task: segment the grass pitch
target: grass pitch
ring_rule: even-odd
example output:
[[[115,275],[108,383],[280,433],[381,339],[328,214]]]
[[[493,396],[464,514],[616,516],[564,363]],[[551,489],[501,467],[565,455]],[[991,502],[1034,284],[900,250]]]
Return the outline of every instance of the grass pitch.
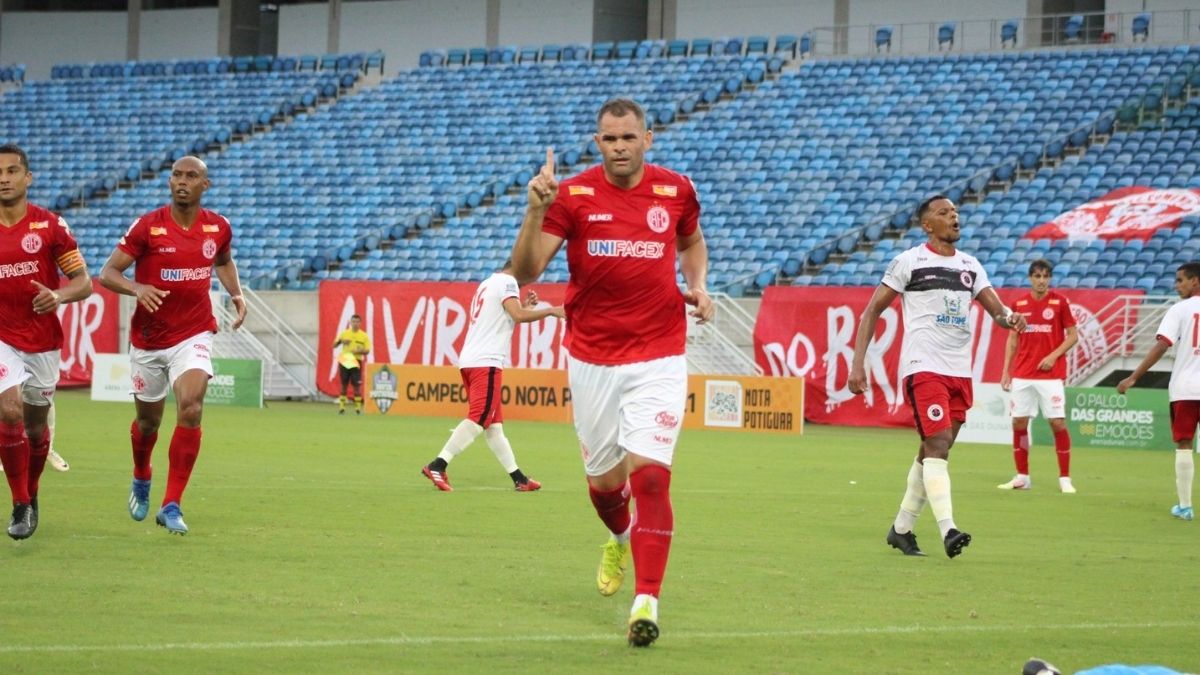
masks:
[[[523,470],[545,484],[539,493],[517,494],[481,439],[450,466],[454,493],[439,493],[418,472],[444,442],[456,420],[337,417],[331,405],[273,404],[263,411],[211,408],[205,410],[203,450],[182,506],[192,534],[172,537],[152,522],[165,482],[173,414],[168,413],[156,452],[151,517],[139,524],[128,517],[130,405],[90,402],[82,392],[60,393],[57,449],[72,463],[70,473],[45,472],[41,497],[41,526],[32,540],[0,543],[0,672],[566,672],[1017,673],[1028,656],[1041,656],[1069,672],[1107,663],[1158,663],[1182,670],[1200,670],[1200,641],[1196,641],[1200,525],[1169,518],[1175,494],[1171,453],[1076,450],[1073,471],[1079,495],[1059,495],[1052,447],[1032,452],[1033,491],[1007,494],[994,486],[1012,476],[1010,452],[1003,447],[961,445],[951,454],[955,517],[975,540],[959,559],[947,560],[928,510],[916,529],[928,559],[906,558],[884,544],[916,445],[912,431],[809,427],[802,438],[720,432],[684,432],[672,481],[676,534],[660,609],[662,638],[648,650],[630,650],[623,639],[633,579],[612,599],[595,592],[594,576],[605,534],[589,503],[571,427],[513,422],[505,425]]]

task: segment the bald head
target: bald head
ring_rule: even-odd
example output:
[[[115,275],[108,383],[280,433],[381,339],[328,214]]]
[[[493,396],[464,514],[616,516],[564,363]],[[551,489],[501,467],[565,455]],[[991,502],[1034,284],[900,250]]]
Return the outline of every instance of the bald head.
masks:
[[[169,182],[172,200],[175,207],[183,209],[191,209],[199,206],[203,194],[210,185],[207,168],[204,162],[196,156],[186,156],[174,162]]]
[[[199,172],[202,176],[207,177],[208,171],[207,166],[204,161],[197,157],[188,155],[178,160],[172,166],[173,173],[176,171],[188,171],[190,170]]]

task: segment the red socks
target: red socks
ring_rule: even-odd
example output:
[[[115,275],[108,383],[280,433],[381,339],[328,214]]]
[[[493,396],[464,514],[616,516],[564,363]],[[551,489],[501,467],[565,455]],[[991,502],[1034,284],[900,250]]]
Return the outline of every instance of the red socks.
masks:
[[[28,491],[28,473],[30,450],[23,423],[14,424],[0,423],[0,460],[3,464],[5,475],[11,491],[13,503],[30,503],[30,497]]]
[[[168,481],[162,504],[165,505],[171,502],[180,503],[199,452],[201,440],[201,427],[191,428],[176,426],[171,441],[169,449],[169,460]]]
[[[658,598],[673,536],[673,513],[669,495],[671,473],[668,468],[656,465],[647,465],[633,472],[630,476],[633,497],[636,501],[636,517],[631,536],[631,545],[636,577],[636,594],[649,594]]]
[[[1055,431],[1054,435],[1056,454],[1061,477],[1069,477],[1071,441],[1068,428],[1064,428],[1060,431]]]
[[[41,439],[35,444],[30,445],[30,458],[28,468],[27,491],[31,498],[38,496],[40,478],[42,474],[48,457],[50,440],[48,428],[44,428]]]
[[[1028,461],[1030,441],[1028,428],[1022,430],[1013,430],[1013,453],[1016,466],[1016,472],[1021,475],[1029,475]]]
[[[613,534],[620,535],[628,531],[631,519],[629,506],[630,498],[630,491],[628,482],[616,490],[605,492],[597,491],[589,482],[589,495],[599,517]]]
[[[151,457],[158,435],[157,431],[144,437],[135,419],[130,428],[134,468],[133,477],[139,480],[150,480],[152,476]]]

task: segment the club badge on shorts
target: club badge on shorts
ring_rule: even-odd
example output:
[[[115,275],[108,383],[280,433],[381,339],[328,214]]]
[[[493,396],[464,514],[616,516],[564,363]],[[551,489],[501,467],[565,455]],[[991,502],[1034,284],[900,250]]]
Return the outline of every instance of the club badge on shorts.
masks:
[[[933,404],[928,407],[926,412],[929,419],[936,422],[941,420],[944,415],[944,410],[939,404]]]

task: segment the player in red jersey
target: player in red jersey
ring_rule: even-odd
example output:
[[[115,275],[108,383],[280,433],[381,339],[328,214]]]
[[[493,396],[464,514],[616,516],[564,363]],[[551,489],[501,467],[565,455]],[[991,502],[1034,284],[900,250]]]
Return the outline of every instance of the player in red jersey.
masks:
[[[201,198],[210,185],[206,164],[198,158],[189,156],[175,162],[169,180],[171,203],[135,219],[118,244],[100,274],[101,283],[112,291],[138,298],[131,324],[131,371],[136,417],[130,428],[134,467],[129,507],[133,520],[143,520],[148,512],[152,472],[150,462],[169,389],[174,392],[177,408],[176,426],[170,443],[167,487],[155,521],[172,533],[188,533],[179,505],[200,449],[202,408],[208,381],[212,377],[211,348],[217,327],[209,295],[213,268],[232,300],[238,314],[233,326],[235,330],[244,322],[246,308],[231,251],[232,232],[227,218],[201,207]],[[122,273],[136,262],[134,281],[127,279]]]
[[[687,384],[685,303],[696,306],[690,313],[700,322],[711,320],[715,309],[705,289],[708,258],[705,240],[699,225],[699,204],[693,183],[684,176],[643,161],[653,139],[640,106],[630,99],[610,99],[598,110],[595,140],[604,162],[560,183],[555,179],[553,150],[548,150],[545,166],[529,183],[527,211],[512,252],[513,274],[521,285],[535,281],[565,242],[570,273],[565,303],[567,326],[565,337],[576,427],[593,505],[612,535],[606,544],[596,582],[602,595],[613,595],[621,585],[631,550],[636,576],[636,594],[628,623],[628,642],[645,647],[658,638],[657,603],[673,533],[673,515],[669,494],[673,453],[683,417]],[[676,256],[688,289],[681,294],[676,284]],[[631,521],[630,498],[636,500],[636,518]]]
[[[1053,430],[1060,477],[1060,490],[1067,495],[1076,493],[1070,477],[1070,436],[1065,420],[1065,402],[1066,354],[1078,341],[1076,325],[1067,298],[1049,289],[1053,274],[1053,265],[1047,260],[1039,259],[1030,264],[1029,271],[1032,291],[1016,301],[1012,309],[1026,318],[1026,328],[1022,333],[1011,332],[1008,337],[1001,380],[1001,388],[1012,393],[1010,407],[1012,418],[1014,458],[1017,472],[1015,478],[997,487],[1009,490],[1025,490],[1031,487],[1028,463],[1030,442],[1029,419],[1038,415],[1039,406]]]
[[[37,530],[39,513],[38,499],[39,483],[48,455],[49,441],[46,421],[59,376],[59,365],[63,334],[57,311],[59,305],[84,299],[91,294],[92,284],[83,258],[64,218],[28,201],[27,192],[33,180],[26,153],[16,145],[0,145],[0,325],[0,459],[12,494],[13,510],[6,532],[14,539],[27,539]],[[59,289],[59,270],[69,278],[67,284]]]

